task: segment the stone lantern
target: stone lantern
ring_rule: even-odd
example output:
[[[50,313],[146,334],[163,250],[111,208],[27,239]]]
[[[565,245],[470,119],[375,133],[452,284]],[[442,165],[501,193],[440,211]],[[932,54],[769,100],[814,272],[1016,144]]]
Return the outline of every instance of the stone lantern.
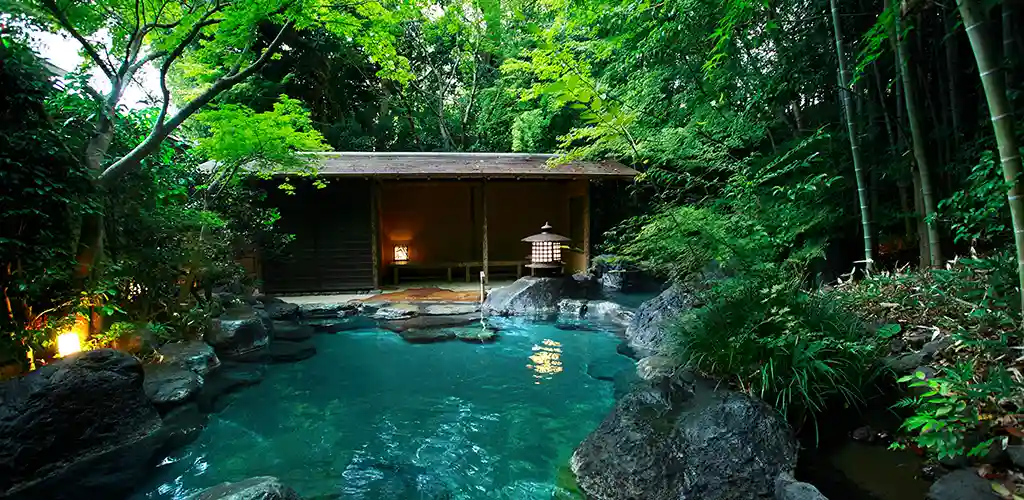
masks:
[[[521,239],[531,244],[530,263],[526,266],[532,270],[545,269],[560,270],[563,264],[561,258],[561,250],[564,243],[570,241],[570,238],[551,232],[552,228],[551,224],[545,223],[542,227],[540,233]]]

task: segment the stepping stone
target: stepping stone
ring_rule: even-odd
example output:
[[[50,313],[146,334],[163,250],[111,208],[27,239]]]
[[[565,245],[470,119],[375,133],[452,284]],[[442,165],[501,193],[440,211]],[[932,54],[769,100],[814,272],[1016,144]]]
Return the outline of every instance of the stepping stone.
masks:
[[[433,304],[425,307],[421,314],[429,316],[445,316],[471,314],[479,311],[479,307],[474,304]]]
[[[496,342],[499,337],[497,333],[489,329],[478,329],[464,328],[457,330],[456,334],[458,339],[464,342],[480,344],[487,344]]]
[[[143,386],[146,394],[153,403],[162,414],[188,401],[198,394],[203,385],[203,378],[182,364],[173,364],[159,363],[144,365],[144,381]]]
[[[269,352],[270,360],[275,363],[281,363],[294,362],[310,358],[316,354],[316,348],[312,344],[303,342],[272,342],[269,348]]]
[[[387,320],[395,320],[411,318],[419,315],[420,309],[418,305],[405,303],[398,303],[383,307],[378,309],[373,315],[374,319]]]
[[[414,329],[447,328],[470,325],[474,323],[479,323],[481,319],[480,314],[470,314],[466,315],[446,316],[423,316],[402,320],[389,321],[381,323],[381,328],[387,329],[396,332],[401,332],[405,330]]]
[[[452,330],[438,329],[407,329],[399,332],[399,335],[407,342],[417,344],[433,343],[451,340],[456,338],[456,334]]]

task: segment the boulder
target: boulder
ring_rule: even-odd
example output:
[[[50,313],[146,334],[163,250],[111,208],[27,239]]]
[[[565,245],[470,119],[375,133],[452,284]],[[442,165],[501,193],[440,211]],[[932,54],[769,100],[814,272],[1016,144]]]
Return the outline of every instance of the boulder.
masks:
[[[268,350],[269,355],[271,362],[280,363],[294,362],[310,358],[315,355],[317,351],[313,344],[306,342],[272,342]]]
[[[539,277],[523,277],[510,285],[492,290],[484,302],[483,309],[487,314],[506,316],[549,316],[557,313],[565,284],[565,278]]]
[[[412,318],[419,315],[420,307],[414,304],[404,303],[399,303],[380,308],[373,314],[373,318],[380,320],[396,320]]]
[[[604,292],[640,293],[647,292],[656,292],[662,288],[662,282],[650,275],[642,271],[634,265],[622,259],[607,255],[595,257],[589,273],[599,282]]]
[[[301,304],[299,307],[299,314],[304,319],[339,318],[350,316],[359,313],[360,304],[355,302],[347,302],[345,303],[315,303]]]
[[[816,487],[808,483],[798,481],[788,473],[783,473],[778,475],[775,481],[775,500],[828,500]]]
[[[259,365],[252,365],[235,362],[225,362],[221,368],[206,379],[202,390],[199,395],[198,401],[200,409],[205,412],[218,411],[222,405],[218,404],[224,396],[245,387],[255,385],[263,381],[265,371],[264,367]]]
[[[561,299],[558,303],[557,308],[559,316],[571,319],[580,319],[584,317],[588,308],[588,301],[581,299]]]
[[[162,442],[160,415],[143,391],[143,366],[132,356],[109,348],[75,354],[16,379],[4,382],[0,387],[0,497],[18,499],[57,499],[118,498],[134,487],[149,471],[152,458]]]
[[[742,394],[725,391],[717,392],[701,383],[694,393],[680,391],[667,394],[645,387],[635,389],[617,402],[611,414],[585,440],[575,451],[570,462],[581,488],[590,499],[601,500],[632,498],[650,500],[690,498],[705,500],[745,500],[774,498],[776,476],[790,472],[795,468],[797,446],[786,423],[768,405]]]
[[[431,316],[444,316],[463,315],[477,313],[480,309],[477,304],[470,304],[434,304],[428,305],[421,310],[421,314]]]
[[[604,356],[593,360],[587,363],[586,373],[593,379],[606,381],[614,381],[616,376],[624,370],[635,372],[634,364],[631,359],[616,354]]]
[[[634,316],[634,312],[612,301],[599,300],[597,301],[589,301],[583,318],[590,321],[609,323],[624,326],[629,325]]]
[[[161,432],[165,435],[165,442],[160,451],[165,454],[189,444],[197,438],[205,427],[208,420],[209,415],[201,410],[197,402],[190,402],[170,410],[163,416]]]
[[[314,333],[314,327],[309,325],[302,324],[292,321],[273,321],[273,330],[274,340],[279,341],[300,342],[310,339]]]
[[[665,333],[666,323],[694,306],[696,302],[692,292],[675,284],[656,297],[641,304],[626,330],[625,335],[628,342],[637,352],[646,355],[656,354],[661,350],[665,341]]]
[[[162,413],[181,405],[193,399],[201,390],[203,383],[203,378],[182,364],[172,363],[156,363],[144,365],[144,391],[157,409]]]
[[[650,382],[657,382],[666,378],[672,378],[679,370],[681,364],[672,357],[661,355],[643,357],[636,363],[636,372],[638,377],[642,380]]]
[[[232,483],[228,482],[212,487],[188,498],[188,500],[303,500],[293,489],[282,484],[277,478],[268,476],[255,477]]]
[[[280,301],[278,302],[274,302],[264,303],[264,310],[272,320],[293,320],[298,319],[299,313],[299,307],[297,304]]]
[[[398,332],[402,339],[409,343],[420,344],[439,342],[456,339],[456,334],[452,330],[433,328],[431,329],[408,329]]]
[[[927,496],[928,500],[994,500],[1001,497],[992,491],[991,482],[979,476],[974,469],[959,469],[951,472],[938,479],[930,488]]]
[[[158,350],[162,363],[171,364],[177,364],[185,367],[199,375],[204,377],[218,368],[221,363],[212,346],[202,341],[196,340],[192,341],[178,342],[166,344]]]
[[[263,312],[249,307],[236,307],[228,310],[217,319],[217,326],[206,333],[205,338],[206,342],[213,346],[215,350],[220,357],[229,359],[242,357],[265,348],[269,342],[271,334],[272,324]]]

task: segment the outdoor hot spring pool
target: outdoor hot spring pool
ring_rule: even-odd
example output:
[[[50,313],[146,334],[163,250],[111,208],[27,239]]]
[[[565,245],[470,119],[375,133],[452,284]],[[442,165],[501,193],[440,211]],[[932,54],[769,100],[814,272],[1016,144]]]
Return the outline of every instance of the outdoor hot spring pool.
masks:
[[[314,336],[318,355],[297,363],[270,366],[262,383],[233,395],[227,407],[212,416],[198,440],[168,456],[158,468],[152,481],[134,499],[181,499],[213,485],[263,475],[276,476],[306,499],[538,499],[567,498],[567,462],[574,448],[597,426],[613,405],[613,383],[588,376],[588,368],[610,374],[633,365],[629,359],[615,353],[619,339],[609,331],[568,331],[551,324],[497,319],[501,337],[495,344],[479,345],[456,341],[428,344],[409,344],[393,333],[375,328]]]

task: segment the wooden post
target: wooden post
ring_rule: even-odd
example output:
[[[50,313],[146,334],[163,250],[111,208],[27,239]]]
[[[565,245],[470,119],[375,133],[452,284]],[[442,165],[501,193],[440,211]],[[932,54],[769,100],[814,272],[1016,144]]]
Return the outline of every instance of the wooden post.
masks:
[[[583,198],[583,222],[583,239],[582,243],[584,260],[582,272],[586,272],[590,269],[591,247],[591,219],[590,212],[591,208],[590,197],[590,190],[591,184],[588,178],[585,182]]]
[[[381,286],[380,274],[381,258],[381,248],[379,235],[380,199],[381,189],[378,181],[372,180],[370,201],[371,205],[370,215],[371,231],[371,240],[372,264],[373,268],[372,273],[374,288],[379,289]]]
[[[482,281],[483,285],[489,283],[489,260],[488,237],[488,183],[485,177],[482,186],[481,194],[482,206]]]

